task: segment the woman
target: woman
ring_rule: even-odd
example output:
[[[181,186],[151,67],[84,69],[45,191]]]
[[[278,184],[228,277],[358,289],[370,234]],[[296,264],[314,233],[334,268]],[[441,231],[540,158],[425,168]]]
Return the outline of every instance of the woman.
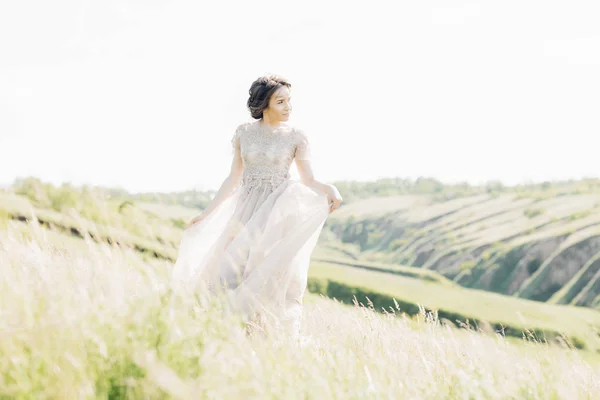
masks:
[[[258,78],[250,87],[247,106],[254,121],[244,123],[238,126],[231,140],[233,156],[230,173],[211,202],[201,215],[193,219],[183,235],[174,272],[174,278],[190,287],[197,293],[213,294],[224,292],[235,310],[241,310],[250,326],[262,325],[263,329],[272,324],[298,336],[310,256],[328,215],[340,206],[342,198],[335,186],[316,181],[311,167],[309,141],[304,132],[287,124],[291,111],[291,84],[275,74]],[[301,181],[290,179],[289,168],[294,159]]]

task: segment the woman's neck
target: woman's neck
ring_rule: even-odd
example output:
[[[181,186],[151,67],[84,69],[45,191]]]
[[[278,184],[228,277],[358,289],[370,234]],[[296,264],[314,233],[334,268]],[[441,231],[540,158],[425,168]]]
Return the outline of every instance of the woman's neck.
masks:
[[[261,125],[273,128],[276,128],[282,126],[282,124],[280,121],[274,120],[266,120],[264,117],[260,119],[259,122]]]

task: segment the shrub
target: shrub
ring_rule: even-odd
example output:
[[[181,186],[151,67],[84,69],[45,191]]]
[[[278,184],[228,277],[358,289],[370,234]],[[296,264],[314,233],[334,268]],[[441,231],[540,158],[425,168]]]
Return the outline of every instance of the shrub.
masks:
[[[536,258],[531,260],[530,260],[527,265],[527,270],[529,274],[529,275],[533,275],[541,265],[542,263],[540,259]]]
[[[540,208],[535,209],[531,209],[527,208],[529,209],[524,210],[524,214],[529,218],[532,218],[539,215],[543,213],[543,210],[539,209]]]
[[[589,215],[590,215],[592,211],[590,210],[586,210],[584,211],[576,212],[570,215],[568,218],[571,221],[579,219],[584,218]]]
[[[406,238],[399,238],[401,239],[397,239],[390,242],[388,246],[388,251],[394,251],[405,245],[408,241],[410,239]]]
[[[49,187],[48,190],[50,199],[51,207],[55,210],[60,212],[61,211],[71,209],[78,209],[78,202],[79,196],[77,192],[68,184],[64,184],[58,188]]]
[[[469,271],[473,269],[477,264],[477,261],[475,260],[466,260],[460,264],[459,269],[461,271]]]
[[[29,178],[19,179],[16,180],[13,186],[16,194],[22,195],[27,197],[31,202],[39,206],[44,207],[48,207],[52,204],[46,190],[45,186],[39,179],[30,177]]]

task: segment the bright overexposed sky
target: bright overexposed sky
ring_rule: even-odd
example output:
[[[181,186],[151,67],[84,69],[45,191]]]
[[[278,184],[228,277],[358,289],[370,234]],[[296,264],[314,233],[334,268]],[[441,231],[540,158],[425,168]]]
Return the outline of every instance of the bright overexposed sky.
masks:
[[[49,182],[119,186],[134,192],[218,188],[228,172],[231,159],[230,140],[237,125],[251,119],[245,106],[251,81],[266,73],[277,73],[292,81],[293,112],[288,124],[304,129],[312,143],[316,177],[323,181],[429,176],[446,182],[500,180],[508,183],[599,176],[600,100],[600,4],[597,0],[415,1],[255,1],[77,0],[33,1],[0,2],[0,185],[13,182],[16,177],[35,176]]]

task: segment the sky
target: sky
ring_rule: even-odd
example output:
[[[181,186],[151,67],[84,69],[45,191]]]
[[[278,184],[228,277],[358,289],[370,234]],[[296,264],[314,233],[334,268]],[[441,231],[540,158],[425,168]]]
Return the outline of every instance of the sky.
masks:
[[[600,176],[598,149],[600,131],[600,3],[594,0],[418,1],[274,1],[52,0],[0,2],[0,184],[7,185],[17,177],[34,176],[48,182],[120,187],[133,192],[217,189],[227,176],[231,162],[230,140],[238,124],[251,120],[245,105],[251,83],[261,75],[275,72],[292,83],[292,113],[288,124],[304,129],[312,143],[315,177],[322,181],[433,177],[448,183],[465,181],[474,184],[496,179],[508,184]]]

